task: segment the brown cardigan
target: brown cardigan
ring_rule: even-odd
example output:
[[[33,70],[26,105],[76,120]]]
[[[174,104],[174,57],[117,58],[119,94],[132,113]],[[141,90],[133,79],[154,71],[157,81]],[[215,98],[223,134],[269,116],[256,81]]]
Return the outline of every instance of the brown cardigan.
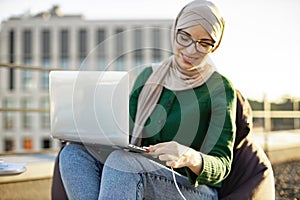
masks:
[[[249,137],[248,135],[252,127],[252,112],[251,107],[246,99],[245,100],[239,91],[237,92],[237,107],[236,124],[237,128],[235,145],[234,148],[233,161],[231,171],[229,175],[222,183],[222,187],[218,191],[219,199],[226,200],[271,200],[275,200],[275,188],[274,177],[272,167],[270,162],[262,148],[254,143]]]
[[[219,199],[226,200],[275,200],[275,188],[273,172],[271,164],[264,152],[259,146],[255,145],[253,141],[249,139],[248,135],[252,127],[252,112],[249,103],[244,99],[239,91],[237,91],[237,118],[236,122],[237,128],[236,139],[234,149],[234,154],[231,172],[228,177],[224,180],[220,189],[218,189]],[[59,168],[59,156],[57,156],[55,163],[54,172],[52,182],[51,194],[53,200],[63,200],[67,199],[66,193],[61,178]]]

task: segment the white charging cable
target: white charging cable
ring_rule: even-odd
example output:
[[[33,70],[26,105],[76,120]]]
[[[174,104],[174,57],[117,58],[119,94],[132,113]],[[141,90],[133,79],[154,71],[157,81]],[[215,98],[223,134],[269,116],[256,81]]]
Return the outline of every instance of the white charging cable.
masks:
[[[174,170],[171,166],[171,168],[172,174],[176,188],[182,198],[182,199],[186,200],[186,199],[180,190],[180,189],[177,183]]]

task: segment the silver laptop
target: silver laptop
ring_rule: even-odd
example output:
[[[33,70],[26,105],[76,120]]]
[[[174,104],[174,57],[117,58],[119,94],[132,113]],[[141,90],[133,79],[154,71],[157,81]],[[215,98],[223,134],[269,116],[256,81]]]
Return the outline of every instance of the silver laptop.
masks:
[[[86,144],[99,145],[118,147],[132,148],[137,149],[138,152],[143,149],[129,145],[129,76],[127,72],[113,71],[52,71],[49,76],[50,102],[51,137],[62,140],[81,142]]]

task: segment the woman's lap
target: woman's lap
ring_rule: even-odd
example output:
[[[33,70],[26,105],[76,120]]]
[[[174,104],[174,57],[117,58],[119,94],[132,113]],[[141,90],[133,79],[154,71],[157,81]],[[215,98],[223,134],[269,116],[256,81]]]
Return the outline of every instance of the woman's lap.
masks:
[[[64,147],[60,154],[60,163],[59,165],[63,183],[66,190],[67,196],[68,194],[69,199],[97,199],[99,191],[101,179],[102,169],[102,164],[95,159],[85,148],[83,145],[77,144],[71,144]]]
[[[159,199],[180,199],[181,197],[176,188],[171,170],[137,153],[131,153],[120,150],[112,152],[108,157],[104,165],[93,156],[83,145],[72,144],[65,147],[60,156],[60,168],[64,185],[65,185],[68,196],[75,199],[96,199],[99,197],[99,199]],[[187,199],[212,199],[213,195],[217,200],[217,195],[216,190],[203,185],[196,187],[192,186],[186,177],[176,174],[176,180],[180,190]],[[101,191],[99,195],[99,190]]]

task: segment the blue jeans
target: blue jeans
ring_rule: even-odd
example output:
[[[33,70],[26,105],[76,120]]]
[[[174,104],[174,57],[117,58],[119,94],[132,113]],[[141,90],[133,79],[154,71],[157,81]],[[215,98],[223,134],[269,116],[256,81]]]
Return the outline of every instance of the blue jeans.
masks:
[[[129,200],[142,199],[182,199],[174,183],[172,171],[168,168],[160,164],[137,153],[132,153],[121,150],[116,150],[105,156],[98,156],[102,153],[95,151],[80,144],[69,144],[60,152],[60,170],[63,182],[69,199],[79,200],[84,199],[90,200],[103,199],[115,199],[120,200],[125,199]],[[175,172],[176,180],[180,190],[186,199],[190,200],[195,199],[201,199],[218,200],[216,189],[203,185],[196,187],[192,186],[187,178]]]

